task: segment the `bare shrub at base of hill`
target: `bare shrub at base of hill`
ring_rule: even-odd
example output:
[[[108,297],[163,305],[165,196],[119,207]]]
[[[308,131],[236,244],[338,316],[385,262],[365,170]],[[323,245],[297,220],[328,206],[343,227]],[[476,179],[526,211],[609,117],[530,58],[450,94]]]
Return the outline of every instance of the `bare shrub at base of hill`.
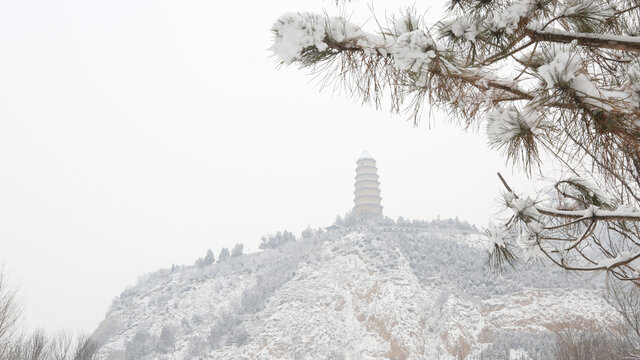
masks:
[[[76,337],[69,333],[60,333],[56,335],[48,335],[43,331],[39,330],[29,335],[21,334],[22,305],[15,288],[9,286],[4,270],[0,265],[0,360],[92,360],[99,346],[90,336],[84,335]]]
[[[18,323],[21,317],[22,311],[22,305],[19,301],[16,294],[16,290],[8,285],[6,277],[2,268],[0,268],[0,359],[7,359],[12,348],[12,346],[18,335]]]
[[[77,337],[73,360],[90,360],[94,358],[96,353],[98,349],[98,344],[92,339],[90,335],[85,334]],[[62,360],[65,358],[58,358],[55,360]]]
[[[566,329],[556,334],[556,344],[553,350],[554,359],[559,360],[608,360],[627,359],[626,355],[629,351],[627,344],[622,333],[623,328],[608,330],[601,328],[590,327],[582,329]]]
[[[606,300],[621,314],[624,322],[623,334],[624,338],[624,354],[625,358],[636,359],[640,359],[640,288],[637,284],[631,283],[623,283],[609,280],[608,284]]]
[[[61,333],[57,335],[49,336],[42,331],[36,331],[32,335],[18,339],[10,344],[10,350],[4,357],[0,357],[0,360],[94,360],[97,349],[97,345],[89,336],[85,335],[75,337],[68,333]]]

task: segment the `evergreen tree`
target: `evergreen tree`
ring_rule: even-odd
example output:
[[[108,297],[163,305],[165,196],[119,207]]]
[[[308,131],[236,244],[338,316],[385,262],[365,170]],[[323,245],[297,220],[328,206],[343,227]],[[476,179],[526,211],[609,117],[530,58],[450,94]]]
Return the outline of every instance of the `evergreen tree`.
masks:
[[[315,234],[315,231],[308,225],[306,229],[302,231],[301,235],[302,239],[308,239],[312,238]]]
[[[228,249],[229,248],[223,247],[225,248],[222,248],[220,253],[218,257],[218,262],[226,261],[230,257],[230,253]]]
[[[259,248],[262,249],[276,248],[287,242],[291,241],[295,241],[295,235],[291,232],[285,230],[284,232],[278,231],[275,235],[271,236],[262,237],[261,240],[262,242]]]
[[[605,271],[617,279],[640,284],[640,36],[640,7],[636,0],[490,0],[486,1],[450,0],[446,17],[430,27],[408,10],[371,33],[341,17],[304,13],[283,15],[273,26],[274,40],[272,49],[283,64],[291,64],[326,75],[325,83],[335,82],[353,97],[380,107],[383,98],[389,98],[394,112],[406,106],[417,123],[426,103],[442,108],[465,128],[485,127],[491,147],[503,151],[508,162],[530,176],[538,172],[542,175],[541,161],[559,171],[533,194],[521,194],[500,177],[505,189],[503,204],[510,217],[486,232],[493,244],[489,260],[499,268],[517,261],[534,261],[540,259],[568,270],[595,272]],[[550,185],[557,194],[549,200],[545,188]]]
[[[231,255],[231,257],[238,257],[242,255],[243,253],[243,244],[236,244],[232,250]]]
[[[146,355],[151,353],[154,349],[154,345],[155,341],[151,335],[147,330],[141,330],[134,335],[134,337],[126,344],[125,351],[125,358],[128,360],[136,360],[140,359]]]
[[[202,262],[203,266],[207,266],[212,264],[215,262],[215,258],[213,253],[211,249],[208,249],[206,254]]]
[[[175,351],[176,331],[174,327],[168,326],[166,325],[162,327],[157,346],[159,352],[164,353]]]
[[[392,18],[373,33],[341,17],[306,13],[286,14],[273,24],[273,51],[282,63],[310,69],[314,76],[324,73],[323,84],[335,83],[352,97],[379,107],[388,99],[394,112],[406,107],[417,124],[426,103],[443,109],[465,128],[484,128],[491,147],[503,152],[509,164],[531,177],[535,174],[542,178],[533,193],[524,194],[510,187],[507,180],[497,174],[504,188],[503,203],[506,216],[485,233],[490,241],[489,262],[498,269],[521,262],[543,262],[571,271],[592,273],[605,272],[612,278],[628,284],[626,294],[613,292],[613,297],[634,298],[640,289],[640,5],[637,0],[448,0],[448,14],[430,27],[410,11]],[[621,309],[621,313],[639,339],[639,307]],[[553,189],[553,196],[548,196],[548,188]]]

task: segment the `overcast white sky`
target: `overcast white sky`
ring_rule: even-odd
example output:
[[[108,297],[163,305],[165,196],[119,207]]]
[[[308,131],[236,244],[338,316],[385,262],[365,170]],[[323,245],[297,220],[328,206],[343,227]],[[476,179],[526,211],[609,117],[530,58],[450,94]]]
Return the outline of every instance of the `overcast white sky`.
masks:
[[[255,251],[262,234],[287,229],[299,234],[306,226],[327,226],[352,207],[355,160],[365,148],[378,160],[385,214],[413,218],[459,217],[481,226],[487,223],[499,186],[495,171],[505,171],[499,154],[488,149],[483,135],[467,134],[445,123],[446,117],[435,112],[435,128],[415,127],[403,117],[375,111],[314,87],[309,76],[293,68],[277,69],[269,53],[271,24],[285,11],[336,11],[333,1],[286,0],[256,1],[170,0],[0,0],[0,259],[25,301],[28,328],[91,330],[101,321],[112,299],[143,274],[173,264],[190,264],[210,247],[216,252],[241,241],[249,251]],[[348,7],[356,19],[368,17],[368,2],[356,3]],[[442,4],[417,3],[431,21],[436,19]],[[401,9],[399,1],[376,1],[376,10]]]

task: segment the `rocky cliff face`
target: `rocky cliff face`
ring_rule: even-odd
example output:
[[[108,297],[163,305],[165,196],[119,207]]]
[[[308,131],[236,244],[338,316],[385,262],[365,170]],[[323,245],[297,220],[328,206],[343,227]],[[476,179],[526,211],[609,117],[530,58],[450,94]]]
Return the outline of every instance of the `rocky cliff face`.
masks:
[[[603,300],[596,282],[588,282],[548,269],[534,267],[499,276],[485,269],[484,252],[473,243],[469,229],[457,227],[409,226],[387,223],[353,222],[331,231],[254,254],[245,255],[203,268],[184,267],[151,274],[120,296],[94,335],[101,341],[100,359],[436,359],[477,358],[505,359],[516,358],[547,359],[553,339],[552,332],[562,328],[600,322],[616,322],[616,314]]]

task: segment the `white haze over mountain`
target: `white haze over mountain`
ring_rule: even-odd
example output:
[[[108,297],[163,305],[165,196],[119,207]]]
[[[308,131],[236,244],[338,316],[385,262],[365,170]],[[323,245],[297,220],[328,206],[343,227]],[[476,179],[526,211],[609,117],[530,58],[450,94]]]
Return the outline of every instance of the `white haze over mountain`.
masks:
[[[272,21],[286,11],[335,11],[331,2],[282,0],[266,2],[143,0],[139,1],[25,0],[0,2],[0,148],[0,258],[25,301],[28,328],[92,330],[104,316],[113,297],[143,274],[175,264],[190,264],[209,247],[217,254],[221,248],[244,242],[246,252],[256,251],[261,236],[285,228],[298,234],[309,224],[315,228],[330,224],[336,215],[351,210],[355,159],[366,148],[377,158],[386,216],[428,219],[458,216],[482,227],[493,212],[492,201],[501,188],[494,173],[499,170],[512,177],[497,154],[487,149],[485,137],[462,132],[440,124],[446,116],[434,111],[435,129],[415,128],[403,118],[361,107],[329,91],[319,92],[306,76],[293,69],[276,69],[269,52]],[[428,19],[436,19],[442,4],[422,2],[420,11],[429,10]],[[365,2],[353,4],[354,20],[370,16]],[[376,1],[376,8],[400,9],[403,4],[396,1]]]

